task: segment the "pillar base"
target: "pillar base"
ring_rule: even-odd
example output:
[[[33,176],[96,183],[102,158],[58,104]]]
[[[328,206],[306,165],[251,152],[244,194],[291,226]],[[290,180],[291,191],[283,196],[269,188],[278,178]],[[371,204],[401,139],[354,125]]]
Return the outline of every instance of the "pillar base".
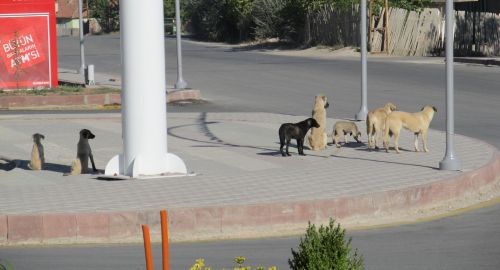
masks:
[[[461,161],[457,158],[451,157],[453,158],[447,157],[445,157],[439,164],[439,168],[440,170],[459,171],[462,169]]]
[[[362,107],[359,112],[355,115],[355,120],[360,121],[365,121],[368,113],[368,111],[366,107]]]
[[[133,163],[131,172],[126,173],[124,166],[123,154],[116,155],[107,163],[105,170],[105,175],[110,177],[115,176],[126,175],[135,178],[147,178],[162,177],[183,176],[187,176],[187,169],[183,160],[176,155],[171,153],[166,153],[161,160],[155,158],[154,162],[146,162],[146,160],[143,156],[139,155],[136,157]]]

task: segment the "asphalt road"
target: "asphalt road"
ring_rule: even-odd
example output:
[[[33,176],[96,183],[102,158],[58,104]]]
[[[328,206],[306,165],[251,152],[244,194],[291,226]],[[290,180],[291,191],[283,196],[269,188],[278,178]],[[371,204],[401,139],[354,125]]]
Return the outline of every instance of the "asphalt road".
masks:
[[[383,229],[350,232],[349,236],[353,239],[352,245],[363,255],[367,270],[413,269],[424,270],[468,270],[472,269],[489,270],[498,270],[500,265],[500,254],[497,247],[500,239],[500,221],[498,217],[500,205],[497,205],[461,215],[430,222]],[[0,248],[0,259],[6,259],[14,266],[14,270],[32,269],[43,270],[63,269],[68,270],[145,269],[143,245],[138,244],[133,245],[112,245],[6,248]],[[204,258],[207,266],[211,266],[214,270],[223,268],[232,269],[234,256],[245,256],[249,266],[276,266],[280,269],[288,269],[288,260],[291,256],[291,248],[297,249],[299,240],[296,236],[289,238],[281,238],[174,244],[170,245],[170,269],[188,269],[197,258]],[[161,246],[153,245],[153,256],[156,269],[161,269]]]
[[[200,89],[209,103],[185,106],[169,106],[169,111],[258,111],[299,115],[309,115],[313,104],[313,96],[319,93],[325,93],[333,104],[328,113],[331,118],[352,118],[359,109],[360,89],[359,74],[360,62],[353,58],[323,59],[301,58],[265,55],[253,50],[236,50],[210,44],[184,43],[184,75],[189,87]],[[352,232],[353,246],[359,249],[364,256],[366,269],[500,269],[500,206],[496,205],[459,216],[428,222],[383,229]],[[369,108],[377,107],[389,101],[396,103],[401,110],[417,111],[425,104],[432,104],[438,107],[438,112],[430,128],[445,130],[445,75],[444,64],[437,64],[435,59],[416,58],[409,61],[398,58],[370,58],[368,68],[368,100]],[[455,79],[456,133],[478,138],[500,148],[500,109],[500,68],[458,64],[455,67]],[[0,259],[8,259],[18,269],[144,269],[144,260],[141,245],[126,246],[106,246],[27,248],[0,248]],[[290,249],[297,246],[298,237],[281,239],[228,241],[171,245],[172,269],[186,269],[197,257],[204,257],[207,263],[217,269],[222,266],[230,268],[233,256],[242,255],[248,258],[251,265],[277,265],[279,269],[287,269],[287,259],[291,256]],[[86,41],[87,63],[95,65],[96,71],[118,74],[120,70],[119,36],[93,36]],[[78,41],[73,38],[60,38],[59,43],[59,62],[61,67],[77,69],[79,65]],[[175,84],[176,74],[175,41],[167,38],[167,84]],[[159,248],[156,248],[156,259],[159,260]]]

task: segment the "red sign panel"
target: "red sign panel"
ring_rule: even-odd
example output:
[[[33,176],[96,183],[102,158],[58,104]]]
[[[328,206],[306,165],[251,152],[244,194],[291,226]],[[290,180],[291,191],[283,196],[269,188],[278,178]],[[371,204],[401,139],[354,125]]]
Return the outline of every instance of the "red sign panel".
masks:
[[[0,14],[0,46],[0,89],[6,88],[10,89],[23,88],[44,88],[51,87],[52,77],[50,56],[51,54],[49,20],[49,13],[44,14]]]

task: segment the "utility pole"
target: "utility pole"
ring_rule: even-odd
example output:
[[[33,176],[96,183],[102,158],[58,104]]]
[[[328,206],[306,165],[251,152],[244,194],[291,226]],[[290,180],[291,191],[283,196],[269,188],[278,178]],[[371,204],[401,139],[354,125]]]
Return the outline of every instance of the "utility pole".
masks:
[[[176,90],[177,89],[185,89],[187,86],[187,82],[184,80],[182,70],[182,57],[181,36],[181,32],[182,32],[181,28],[180,7],[180,0],[175,0],[176,25],[176,31],[177,53],[177,81],[175,85]]]
[[[366,16],[366,0],[361,0],[360,7],[360,31],[361,39],[360,37],[361,47],[360,45],[361,51],[361,104],[360,111],[355,115],[355,119],[359,121],[365,120],[368,113],[367,104],[367,32],[366,27],[367,29]]]
[[[79,70],[79,74],[84,74],[85,70],[85,65],[84,46],[84,42],[83,23],[83,0],[78,0],[79,14],[79,28],[80,48],[80,56],[81,64]]]
[[[445,156],[439,164],[440,170],[461,170],[461,162],[455,153],[454,146],[454,66],[453,68],[454,61],[453,57],[454,57],[453,47],[454,41],[454,13],[453,0],[446,0],[445,36],[446,40],[446,151]]]

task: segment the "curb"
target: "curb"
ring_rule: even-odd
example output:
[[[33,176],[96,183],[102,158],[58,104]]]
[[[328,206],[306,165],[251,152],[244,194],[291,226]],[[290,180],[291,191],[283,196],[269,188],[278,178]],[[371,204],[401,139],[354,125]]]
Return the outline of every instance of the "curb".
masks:
[[[459,57],[455,57],[454,60],[455,62],[464,63],[476,64],[480,64],[488,66],[500,66],[500,60],[495,59],[491,58],[473,58]]]
[[[195,208],[177,208],[169,209],[170,237],[171,241],[190,241],[287,235],[303,233],[309,221],[313,223],[326,223],[330,217],[334,217],[347,228],[366,225],[358,220],[370,220],[370,226],[386,224],[388,220],[383,218],[399,211],[420,211],[443,208],[447,211],[449,202],[480,194],[499,187],[500,181],[500,152],[495,152],[489,162],[479,169],[462,174],[456,177],[405,189],[373,193],[359,196],[322,200],[227,206]],[[0,215],[0,245],[47,244],[108,243],[140,242],[142,238],[140,224],[148,224],[151,229],[152,240],[159,241],[161,233],[159,209],[149,209],[142,211],[134,211],[99,213],[44,213],[32,215]]]
[[[71,95],[59,95],[37,96],[6,96],[0,97],[0,109],[18,109],[39,107],[70,106],[96,106],[114,104],[121,104],[121,94],[117,93],[108,93],[106,94]],[[177,90],[169,91],[167,96],[168,102],[176,102],[186,100],[200,100],[202,99],[200,90],[189,89],[184,90]]]

